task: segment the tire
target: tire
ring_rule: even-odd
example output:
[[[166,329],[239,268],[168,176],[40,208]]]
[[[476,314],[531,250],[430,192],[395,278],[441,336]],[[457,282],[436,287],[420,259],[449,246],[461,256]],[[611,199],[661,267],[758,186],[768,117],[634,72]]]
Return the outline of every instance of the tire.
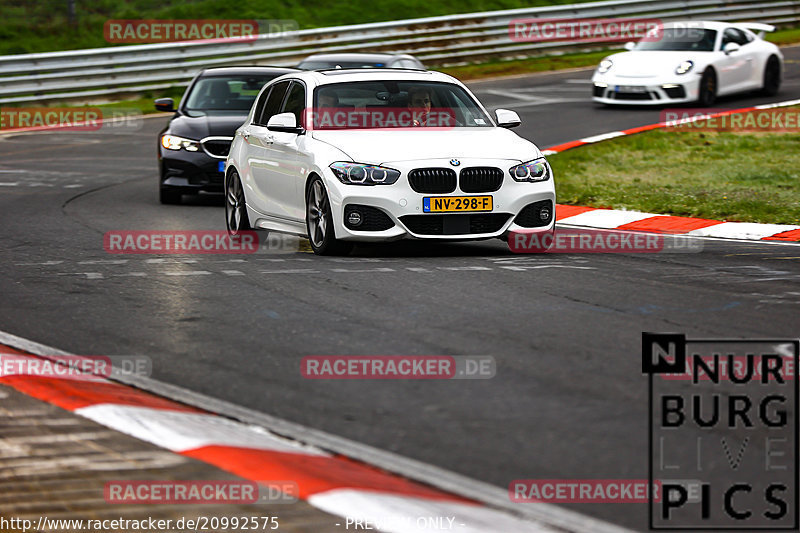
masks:
[[[159,199],[161,204],[168,205],[178,205],[182,203],[182,192],[170,189],[160,188],[159,191]]]
[[[309,184],[306,195],[306,225],[311,247],[315,254],[322,255],[345,255],[352,249],[353,244],[336,239],[329,199],[322,180],[318,177],[314,177]]]
[[[708,69],[703,74],[701,78],[697,101],[700,106],[707,107],[713,105],[716,99],[717,87],[717,79],[716,74],[713,69]]]
[[[241,181],[237,171],[233,170],[226,178],[225,183],[225,202],[226,228],[229,235],[233,236],[241,234],[242,232],[251,230]]]
[[[765,96],[773,96],[777,94],[779,90],[781,82],[781,68],[779,60],[776,56],[771,56],[766,63],[763,78],[763,85],[760,93]]]

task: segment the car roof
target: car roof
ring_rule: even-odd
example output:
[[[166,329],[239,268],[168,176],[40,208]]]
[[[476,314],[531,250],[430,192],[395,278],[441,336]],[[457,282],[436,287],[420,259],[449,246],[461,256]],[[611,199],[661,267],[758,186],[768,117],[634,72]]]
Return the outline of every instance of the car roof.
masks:
[[[320,85],[336,83],[367,81],[405,81],[459,83],[455,78],[441,72],[416,69],[357,68],[351,69],[346,68],[342,69],[331,69],[308,71],[298,71],[281,78],[290,78],[299,79],[310,82],[314,85]]]
[[[301,62],[310,61],[377,61],[396,58],[412,58],[414,57],[408,54],[390,53],[328,53],[326,54],[315,54],[307,57]]]
[[[212,67],[203,69],[199,74],[201,77],[212,76],[243,75],[272,74],[281,75],[298,71],[297,69],[286,67],[247,65],[249,66],[234,66]]]

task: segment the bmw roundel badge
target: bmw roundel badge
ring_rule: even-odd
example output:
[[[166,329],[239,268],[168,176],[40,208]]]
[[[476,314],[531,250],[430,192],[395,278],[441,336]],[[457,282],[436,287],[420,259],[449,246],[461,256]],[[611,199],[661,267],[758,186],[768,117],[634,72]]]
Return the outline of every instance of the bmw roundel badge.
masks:
[[[450,164],[453,166],[458,166],[460,165],[460,161],[457,159],[454,158],[450,160]]]

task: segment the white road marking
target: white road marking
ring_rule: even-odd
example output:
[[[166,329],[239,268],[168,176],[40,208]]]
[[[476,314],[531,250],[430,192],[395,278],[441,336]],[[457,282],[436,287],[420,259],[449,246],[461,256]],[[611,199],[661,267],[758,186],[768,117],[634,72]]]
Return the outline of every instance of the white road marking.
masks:
[[[197,259],[178,259],[156,258],[151,259],[146,259],[144,262],[148,264],[192,264],[197,263]]]
[[[303,273],[312,274],[317,274],[321,273],[317,270],[311,269],[289,269],[285,270],[263,270],[259,272],[266,274],[305,274]]]
[[[378,268],[370,269],[331,269],[332,272],[341,273],[361,273],[382,272],[395,272],[396,270],[391,268],[383,267]]]
[[[598,209],[597,210],[589,211],[570,217],[562,219],[561,223],[567,223],[571,225],[586,226],[595,228],[612,229],[630,223],[659,215],[654,214],[631,211],[625,211]]]
[[[98,272],[73,272],[71,273],[58,273],[58,275],[64,275],[68,276],[77,275],[85,275],[87,279],[93,280],[98,279],[104,279],[103,274]]]
[[[489,271],[494,270],[489,267],[477,266],[463,266],[461,267],[437,267],[438,270],[453,271]]]
[[[50,266],[62,264],[65,262],[62,260],[57,260],[55,261],[38,262],[24,263],[16,263],[15,266]]]
[[[554,268],[576,269],[587,270],[596,270],[596,267],[589,267],[573,265],[547,264],[543,265],[534,265],[512,266],[503,266],[499,268],[515,271],[521,271],[537,269]]]
[[[204,275],[208,275],[213,274],[209,271],[203,270],[199,270],[197,271],[172,271],[164,272],[165,275],[172,276],[191,276]]]
[[[230,276],[242,276],[246,275],[241,271],[237,270],[223,270],[222,273],[223,273]]]

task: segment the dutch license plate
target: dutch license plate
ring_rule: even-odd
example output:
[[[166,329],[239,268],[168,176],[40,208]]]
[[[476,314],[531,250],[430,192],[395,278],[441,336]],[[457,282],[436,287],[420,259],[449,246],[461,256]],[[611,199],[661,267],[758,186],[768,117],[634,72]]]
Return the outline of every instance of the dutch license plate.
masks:
[[[632,93],[643,93],[647,92],[646,87],[642,86],[617,85],[615,88],[615,92]]]
[[[423,211],[427,213],[432,212],[462,212],[493,211],[493,196],[467,196],[465,197],[427,197],[423,198]]]

